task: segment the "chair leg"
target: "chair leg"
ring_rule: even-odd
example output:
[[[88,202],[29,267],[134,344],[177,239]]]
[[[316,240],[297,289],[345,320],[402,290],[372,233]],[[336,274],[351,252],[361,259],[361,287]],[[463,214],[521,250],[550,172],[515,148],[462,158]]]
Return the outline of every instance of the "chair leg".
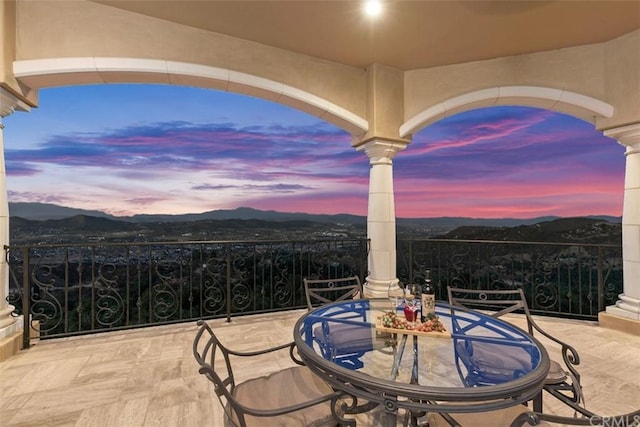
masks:
[[[542,391],[541,391],[534,397],[533,402],[533,408],[534,412],[542,412],[543,408],[542,395]]]

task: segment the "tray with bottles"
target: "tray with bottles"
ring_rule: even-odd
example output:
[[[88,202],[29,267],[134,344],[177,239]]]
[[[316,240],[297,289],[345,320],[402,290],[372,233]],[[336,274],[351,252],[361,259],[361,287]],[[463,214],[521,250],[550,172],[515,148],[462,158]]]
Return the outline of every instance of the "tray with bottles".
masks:
[[[416,322],[409,322],[406,317],[392,311],[389,311],[376,318],[376,330],[383,332],[387,332],[401,334],[409,335],[426,336],[440,338],[451,338],[451,334],[445,327],[439,319],[437,315],[433,314],[429,315],[425,322],[420,322],[419,318]]]

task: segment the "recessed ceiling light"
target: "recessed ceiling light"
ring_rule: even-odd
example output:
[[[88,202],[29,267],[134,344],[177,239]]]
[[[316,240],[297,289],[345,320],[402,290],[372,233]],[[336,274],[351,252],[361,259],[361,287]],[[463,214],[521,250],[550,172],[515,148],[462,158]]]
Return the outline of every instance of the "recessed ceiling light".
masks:
[[[382,10],[382,4],[380,0],[367,0],[364,7],[365,11],[366,14],[371,17],[375,17],[381,14]]]

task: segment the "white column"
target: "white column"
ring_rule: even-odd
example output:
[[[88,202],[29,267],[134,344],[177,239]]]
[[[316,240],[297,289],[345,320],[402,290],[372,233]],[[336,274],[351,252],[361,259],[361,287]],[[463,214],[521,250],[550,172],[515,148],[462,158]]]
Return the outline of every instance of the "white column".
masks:
[[[9,287],[9,270],[5,255],[4,249],[5,245],[9,246],[9,215],[8,200],[6,182],[6,174],[4,154],[3,133],[4,126],[2,122],[2,118],[12,113],[18,107],[24,110],[24,105],[19,100],[6,90],[0,87],[0,249],[2,252],[0,259],[0,344],[11,337],[13,337],[22,330],[22,325],[21,320],[10,315],[14,309],[13,305],[8,304],[7,299]]]
[[[407,142],[379,140],[370,141],[356,148],[366,153],[370,161],[370,174],[367,223],[367,235],[370,242],[368,261],[369,274],[366,280],[365,291],[365,296],[369,298],[377,298],[386,297],[389,284],[393,281],[397,282],[396,271],[396,229],[392,158],[401,150],[407,146]]]
[[[623,291],[615,305],[606,307],[606,312],[615,315],[640,321],[640,123],[630,125],[605,131],[604,135],[614,138],[626,147],[626,159],[622,224],[623,264]]]

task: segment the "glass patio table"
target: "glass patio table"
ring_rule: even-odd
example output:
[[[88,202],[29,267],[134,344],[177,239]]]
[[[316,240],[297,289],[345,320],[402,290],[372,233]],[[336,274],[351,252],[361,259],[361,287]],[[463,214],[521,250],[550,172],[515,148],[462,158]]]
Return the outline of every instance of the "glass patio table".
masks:
[[[379,317],[392,309],[389,300],[361,299],[333,303],[321,306],[301,316],[294,328],[294,339],[301,358],[311,370],[329,383],[334,389],[342,391],[352,398],[348,406],[334,415],[341,421],[354,425],[338,414],[344,411],[354,413],[367,411],[381,405],[384,410],[384,421],[387,426],[395,426],[399,410],[405,410],[415,424],[417,418],[429,412],[449,414],[488,411],[514,406],[539,397],[549,368],[549,357],[543,346],[533,337],[521,329],[504,321],[479,312],[437,302],[436,314],[450,334],[415,333],[410,331],[391,331],[376,324]],[[412,345],[405,351],[408,338]]]

